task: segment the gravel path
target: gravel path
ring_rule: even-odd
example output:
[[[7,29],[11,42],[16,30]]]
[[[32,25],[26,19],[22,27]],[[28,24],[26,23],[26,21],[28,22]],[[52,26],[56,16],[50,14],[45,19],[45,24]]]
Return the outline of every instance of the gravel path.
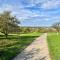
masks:
[[[47,33],[45,33],[39,37],[30,45],[22,52],[20,53],[22,54],[20,54],[13,59],[14,60],[51,60],[49,54],[47,41]]]

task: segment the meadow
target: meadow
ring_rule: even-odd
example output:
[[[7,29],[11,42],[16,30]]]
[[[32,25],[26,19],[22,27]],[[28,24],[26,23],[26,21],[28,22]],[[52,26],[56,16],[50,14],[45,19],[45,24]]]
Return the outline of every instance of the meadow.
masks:
[[[35,32],[31,33],[23,34],[9,34],[7,39],[6,40],[5,35],[1,34],[0,35],[0,60],[11,60],[18,54],[23,50],[30,44],[40,35],[41,35],[41,33]]]
[[[57,35],[57,33],[50,33],[49,32],[48,37],[47,39],[49,48],[51,59],[54,60],[60,60],[60,34]]]

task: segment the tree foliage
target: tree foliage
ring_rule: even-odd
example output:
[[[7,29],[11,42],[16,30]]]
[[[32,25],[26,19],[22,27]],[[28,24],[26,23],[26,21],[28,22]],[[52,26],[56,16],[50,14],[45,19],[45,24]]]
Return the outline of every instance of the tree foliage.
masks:
[[[0,14],[0,32],[5,34],[7,39],[7,35],[11,32],[17,32],[19,30],[16,30],[20,27],[18,26],[19,22],[18,19],[16,17],[11,15],[11,12],[8,11],[4,11],[4,12]]]
[[[55,28],[59,33],[60,31],[60,22],[55,22],[57,23],[54,23],[52,27]]]

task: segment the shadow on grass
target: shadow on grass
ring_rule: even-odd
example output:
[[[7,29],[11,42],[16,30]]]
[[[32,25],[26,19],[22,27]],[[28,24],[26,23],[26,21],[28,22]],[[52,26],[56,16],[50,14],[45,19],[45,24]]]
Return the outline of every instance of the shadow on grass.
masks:
[[[7,38],[6,37],[5,35],[0,35],[0,39],[12,39],[16,39],[20,37],[21,36],[15,35],[8,35]]]
[[[0,47],[0,60],[10,60],[18,54],[23,50],[30,44],[32,44],[30,43],[34,41],[36,37],[39,37],[37,36],[25,36],[13,35],[9,35],[7,39],[7,40],[11,40],[11,43],[13,41],[17,41],[17,43],[9,45],[8,47],[8,45],[3,47]],[[4,35],[0,35],[0,40],[2,40],[2,41],[6,39]],[[8,41],[8,43],[9,43],[9,42]],[[2,44],[3,46],[3,43]],[[2,49],[1,50],[1,48],[2,48]]]

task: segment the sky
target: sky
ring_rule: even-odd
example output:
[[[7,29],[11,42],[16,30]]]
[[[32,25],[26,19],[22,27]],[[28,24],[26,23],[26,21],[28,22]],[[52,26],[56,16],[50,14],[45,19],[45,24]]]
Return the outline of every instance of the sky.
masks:
[[[12,13],[12,15],[16,16],[20,21],[22,23],[19,25],[24,26],[50,26],[56,22],[60,22],[60,0],[0,0],[0,12],[6,11],[5,10],[13,12]]]

